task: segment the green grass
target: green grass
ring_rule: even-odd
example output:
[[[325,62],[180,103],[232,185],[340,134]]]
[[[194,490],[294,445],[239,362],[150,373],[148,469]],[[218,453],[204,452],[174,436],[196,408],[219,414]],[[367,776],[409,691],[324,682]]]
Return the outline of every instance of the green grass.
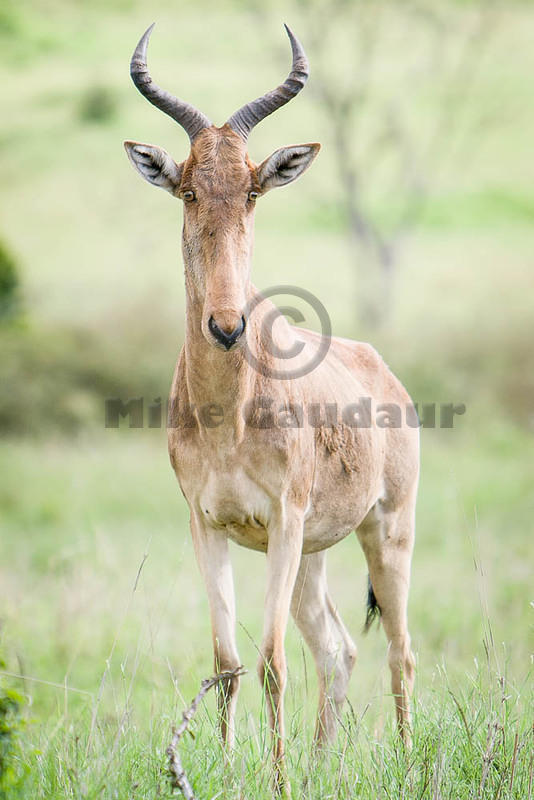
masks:
[[[0,552],[3,605],[2,648],[7,657],[6,671],[25,677],[3,679],[27,697],[27,725],[20,737],[15,759],[22,786],[9,797],[166,797],[165,752],[172,726],[211,669],[210,636],[206,598],[189,539],[186,508],[167,461],[163,432],[119,428],[66,446],[64,442],[5,443],[0,451],[3,480],[1,495],[6,531]],[[349,692],[350,707],[332,756],[324,765],[309,755],[315,710],[315,671],[292,622],[288,634],[289,679],[287,716],[289,772],[297,797],[376,797],[371,787],[382,787],[382,797],[435,797],[496,797],[528,798],[533,693],[529,644],[529,545],[524,533],[530,522],[528,456],[522,448],[522,432],[502,425],[483,442],[465,425],[464,430],[425,431],[410,616],[417,666],[413,753],[407,758],[397,749],[383,633],[360,636],[364,616],[365,562],[354,536],[329,551],[329,573],[334,597],[359,646],[359,658]],[[264,558],[260,555],[234,547],[238,608],[238,640],[241,657],[249,673],[244,679],[238,718],[238,744],[234,769],[224,771],[215,732],[214,699],[209,698],[181,746],[185,766],[200,797],[268,797],[268,739],[255,667],[261,631]],[[298,790],[306,774],[309,787]]]
[[[527,715],[518,710],[518,690],[504,679],[489,688],[482,670],[472,676],[463,694],[452,692],[446,674],[441,670],[425,700],[416,699],[414,718],[415,745],[409,754],[403,753],[389,724],[379,737],[369,731],[360,714],[346,714],[338,741],[321,759],[309,753],[309,738],[301,728],[306,716],[300,707],[292,714],[288,742],[288,772],[294,797],[317,798],[359,797],[364,798],[432,798],[438,796],[454,798],[530,798],[532,790],[532,729]],[[50,727],[42,738],[40,752],[22,752],[25,761],[30,756],[32,773],[21,789],[21,797],[145,798],[174,796],[166,774],[166,751],[173,721],[182,705],[170,694],[166,707],[155,709],[157,716],[146,730],[132,722],[132,709],[125,705],[118,719],[107,720],[92,729],[88,713],[82,718],[63,717],[71,731]],[[226,767],[213,732],[215,721],[210,711],[202,710],[190,728],[195,737],[187,737],[181,746],[181,757],[188,777],[199,798],[271,798],[268,749],[264,725],[250,714],[242,717],[232,766]]]

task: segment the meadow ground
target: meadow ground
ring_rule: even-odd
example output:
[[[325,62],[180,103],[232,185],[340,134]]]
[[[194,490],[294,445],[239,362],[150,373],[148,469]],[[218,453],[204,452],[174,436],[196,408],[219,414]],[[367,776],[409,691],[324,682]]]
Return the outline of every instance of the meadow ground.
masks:
[[[269,3],[258,48],[258,18],[240,3],[181,3],[158,0],[149,11],[137,0],[77,5],[63,0],[6,0],[0,12],[1,60],[5,75],[0,145],[1,238],[20,265],[23,318],[0,326],[0,476],[0,660],[0,798],[169,798],[165,751],[172,728],[212,667],[207,601],[189,539],[187,510],[168,463],[164,430],[104,429],[104,402],[107,397],[165,396],[183,332],[184,299],[179,256],[180,206],[137,179],[121,149],[123,138],[157,142],[181,159],[187,138],[138,96],[128,80],[128,60],[139,34],[157,17],[150,54],[157,79],[220,121],[246,100],[279,81],[288,53],[276,62],[287,4]],[[425,429],[409,619],[417,664],[413,752],[405,755],[396,743],[383,632],[361,633],[365,612],[366,564],[353,534],[329,552],[330,590],[360,650],[339,737],[325,761],[310,756],[316,701],[314,667],[292,622],[288,632],[288,767],[294,798],[526,799],[534,794],[532,645],[533,383],[534,194],[531,151],[534,129],[531,95],[533,11],[529,3],[493,3],[466,95],[429,56],[423,68],[415,57],[410,18],[383,2],[373,97],[398,99],[417,147],[431,137],[436,118],[446,120],[441,149],[419,165],[430,190],[426,211],[399,248],[390,314],[382,330],[367,331],[355,313],[366,269],[356,273],[347,246],[332,129],[312,87],[255,131],[250,152],[258,161],[284,142],[321,140],[324,151],[300,184],[267,196],[258,208],[254,278],[259,287],[291,283],[313,291],[329,309],[336,334],[372,340],[418,402],[465,402],[467,409],[451,429]],[[225,768],[215,728],[214,697],[207,698],[181,745],[182,759],[200,800],[269,797],[268,736],[255,666],[262,619],[264,558],[233,546],[238,606],[240,656],[249,673],[242,680],[235,763]],[[396,212],[397,195],[387,167],[373,172],[372,212],[384,225]],[[461,41],[480,5],[443,3],[439,7]],[[305,3],[294,4],[289,21],[304,40],[309,13]],[[21,696],[20,715],[3,705],[10,690]],[[310,36],[311,67],[320,57]],[[454,45],[443,57],[456,64]]]
[[[3,643],[8,671],[25,677],[8,681],[30,699],[15,761],[21,789],[12,797],[167,797],[164,753],[173,725],[212,667],[207,604],[188,533],[186,507],[168,464],[163,437],[147,431],[119,429],[93,440],[64,443],[3,445],[0,454],[3,482],[1,492],[9,533],[2,543]],[[406,759],[396,750],[385,643],[381,630],[362,636],[366,572],[364,559],[354,535],[329,551],[329,573],[333,596],[358,645],[359,654],[340,737],[327,766],[321,766],[308,754],[315,710],[315,669],[292,622],[289,629],[288,756],[295,797],[528,797],[532,789],[532,668],[529,644],[530,545],[523,533],[528,523],[528,461],[518,431],[498,427],[485,442],[461,429],[423,433],[423,465],[410,613],[417,664],[413,753]],[[239,650],[249,674],[243,679],[235,770],[224,770],[214,729],[214,698],[209,698],[191,727],[194,737],[183,742],[183,761],[199,797],[268,797],[268,741],[255,667],[261,632],[264,557],[235,547]]]

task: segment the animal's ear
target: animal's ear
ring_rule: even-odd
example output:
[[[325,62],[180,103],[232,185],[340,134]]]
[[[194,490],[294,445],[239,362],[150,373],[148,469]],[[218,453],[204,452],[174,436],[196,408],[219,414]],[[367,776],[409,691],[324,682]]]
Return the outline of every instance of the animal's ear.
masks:
[[[321,145],[317,143],[309,143],[300,145],[286,146],[277,150],[261,163],[257,169],[257,174],[262,191],[265,192],[275,187],[290,183],[300,176],[310,165],[320,150]]]
[[[125,141],[124,145],[130,161],[145,180],[154,185],[160,187],[173,194],[180,184],[184,164],[177,164],[163,148],[153,145],[140,143],[132,141]]]

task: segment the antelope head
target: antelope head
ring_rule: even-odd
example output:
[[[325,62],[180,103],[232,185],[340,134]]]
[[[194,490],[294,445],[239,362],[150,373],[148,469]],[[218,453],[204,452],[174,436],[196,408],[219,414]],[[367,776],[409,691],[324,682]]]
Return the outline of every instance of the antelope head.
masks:
[[[135,50],[130,65],[131,76],[138,90],[154,105],[181,125],[189,136],[191,147],[187,158],[178,164],[162,147],[130,141],[124,143],[131,163],[149,183],[164,189],[184,202],[184,219],[182,241],[187,286],[198,309],[202,333],[210,344],[229,350],[237,343],[247,324],[245,317],[253,241],[253,223],[256,200],[272,188],[292,182],[308,167],[320,149],[318,142],[280,148],[258,165],[251,161],[247,152],[247,141],[250,131],[263,119],[291,100],[305,85],[309,72],[308,62],[301,44],[285,25],[291,43],[293,59],[291,71],[285,82],[272,91],[245,105],[233,114],[222,127],[215,127],[202,112],[155,85],[148,72],[146,54],[153,25],[144,33]]]

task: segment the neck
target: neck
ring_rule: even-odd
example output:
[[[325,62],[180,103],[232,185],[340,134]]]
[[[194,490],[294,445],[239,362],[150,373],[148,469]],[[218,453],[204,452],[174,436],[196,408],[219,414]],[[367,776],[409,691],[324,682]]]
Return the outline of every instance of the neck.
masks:
[[[204,298],[186,279],[186,331],[184,349],[188,400],[197,410],[202,409],[203,417],[210,422],[210,417],[216,422],[223,418],[224,424],[211,427],[207,425],[207,432],[229,430],[232,436],[240,438],[244,428],[243,407],[253,394],[255,374],[245,357],[244,345],[246,341],[239,342],[227,352],[207,341],[201,329],[202,317],[204,310]],[[255,331],[248,329],[258,323],[254,320],[247,320],[247,328],[245,336],[255,335]],[[246,289],[247,300],[253,296],[255,290],[250,283]]]

